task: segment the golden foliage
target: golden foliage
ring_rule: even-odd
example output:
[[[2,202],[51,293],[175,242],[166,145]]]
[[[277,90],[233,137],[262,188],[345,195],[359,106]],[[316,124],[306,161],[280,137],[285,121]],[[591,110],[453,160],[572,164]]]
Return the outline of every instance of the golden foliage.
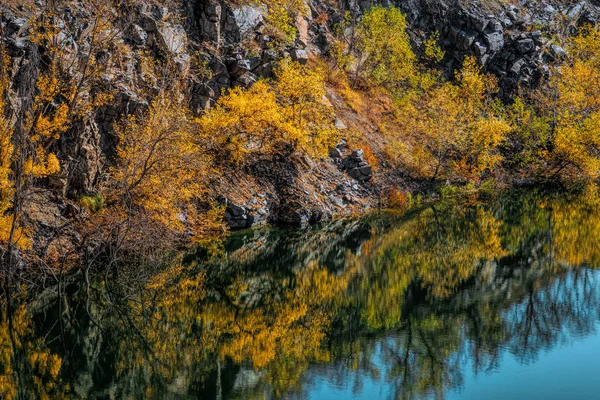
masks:
[[[238,163],[243,161],[245,156],[250,153],[275,153],[289,146],[290,151],[298,150],[311,155],[324,155],[328,148],[335,140],[335,129],[332,112],[323,101],[325,93],[322,74],[307,67],[284,59],[278,66],[276,70],[277,81],[271,86],[266,81],[259,81],[249,89],[234,88],[227,95],[220,98],[215,107],[198,120],[201,132],[205,135],[213,134],[216,146],[226,154],[225,159]]]
[[[0,151],[0,243],[5,251],[13,246],[25,249],[31,248],[31,240],[26,229],[21,226],[20,215],[22,207],[27,198],[27,192],[34,179],[50,176],[60,170],[60,164],[56,156],[46,149],[47,140],[56,140],[64,130],[63,126],[66,122],[65,109],[59,106],[53,113],[44,111],[51,101],[59,94],[53,86],[47,83],[55,81],[51,70],[49,74],[41,76],[36,83],[38,92],[35,102],[38,108],[26,114],[25,123],[21,126],[17,126],[14,121],[8,119],[9,112],[5,100],[8,95],[8,57],[3,46],[0,50],[0,57],[2,65],[0,76],[0,143],[2,147]]]
[[[407,207],[409,200],[407,194],[401,191],[394,187],[390,192],[388,196],[388,206],[392,208],[397,208],[401,209]]]
[[[118,159],[117,166],[111,171],[117,187],[116,193],[126,196],[135,204],[143,208],[154,218],[170,226],[182,228],[182,220],[178,218],[182,205],[201,192],[197,179],[206,161],[197,156],[200,152],[197,143],[192,135],[191,121],[184,108],[174,101],[171,95],[167,94],[159,97],[153,101],[146,115],[140,119],[132,115],[116,130],[120,141],[117,150]]]
[[[14,187],[12,165],[14,155],[13,136],[13,130],[12,123],[6,118],[8,111],[5,104],[6,92],[8,88],[8,77],[6,74],[8,70],[8,56],[5,51],[4,47],[0,47],[0,152],[0,242],[4,245],[9,242],[10,232],[13,226],[13,215],[8,211],[12,206],[14,191]],[[21,246],[29,247],[24,242]],[[23,236],[21,232],[18,236]]]
[[[438,44],[440,37],[439,32],[436,32],[429,37],[424,43],[424,52],[426,57],[431,61],[439,63],[445,56],[445,52],[440,48]]]
[[[457,72],[456,84],[447,82],[418,91],[407,101],[401,104],[397,119],[405,132],[410,132],[407,138],[397,138],[388,149],[388,153],[399,153],[395,146],[407,139],[412,145],[412,157],[406,160],[414,175],[433,179],[478,180],[483,172],[497,164],[501,159],[496,149],[511,127],[502,117],[498,106],[489,96],[496,91],[496,83],[493,78],[482,74],[474,58],[467,57],[461,70]]]
[[[502,104],[492,99],[497,91],[496,79],[482,73],[474,57],[466,57],[461,69],[457,70],[454,82],[445,82],[439,71],[427,69],[418,63],[406,31],[406,19],[400,11],[394,8],[373,7],[355,26],[349,14],[347,21],[341,26],[342,30],[332,48],[332,57],[336,65],[354,77],[354,81],[371,82],[370,87],[386,88],[396,103],[388,113],[373,119],[386,143],[386,154],[395,166],[402,165],[414,178],[445,179],[461,181],[478,181],[484,172],[490,170],[502,160],[497,147],[503,142],[511,126],[504,118]],[[341,95],[356,112],[369,116],[369,109],[365,110],[364,99],[337,76],[334,81]],[[434,34],[424,44],[425,61],[434,64],[439,62],[445,55],[437,44],[438,35]]]
[[[294,20],[290,9],[283,5],[273,5],[268,8],[268,14],[265,21],[266,23],[266,33],[272,37],[272,41],[268,44],[272,47],[277,48],[284,48],[292,44],[296,38],[298,32],[294,25]]]
[[[34,329],[31,315],[25,305],[20,305],[16,310],[10,311],[10,315],[6,312],[0,313],[0,395],[3,399],[36,398],[47,400],[68,398],[65,393],[69,390],[63,387],[59,374],[62,366],[62,358],[45,347],[43,341],[34,339]],[[30,378],[33,384],[27,388],[19,384],[24,380]],[[6,308],[5,304],[1,304],[2,308]]]
[[[237,88],[232,89],[227,95],[220,98],[215,107],[208,112],[198,121],[202,134],[214,133],[216,145],[228,157],[224,158],[236,162],[242,161],[245,154],[261,151],[269,152],[277,139],[286,136],[288,128],[278,111],[275,93],[270,88],[266,82],[260,81],[255,84],[248,90]]]
[[[30,191],[39,179],[57,174],[61,168],[59,159],[51,150],[59,138],[72,126],[73,122],[80,120],[95,107],[101,106],[110,100],[110,96],[100,90],[91,93],[101,67],[96,60],[97,52],[112,40],[110,28],[115,15],[110,2],[94,1],[88,3],[94,12],[94,20],[79,36],[75,45],[85,42],[87,53],[82,59],[74,58],[76,54],[64,39],[64,27],[57,26],[57,10],[61,5],[52,1],[32,14],[27,25],[29,40],[44,49],[45,56],[50,62],[42,68],[35,81],[35,96],[29,108],[21,110],[9,110],[5,101],[8,96],[11,68],[4,46],[0,50],[2,67],[0,73],[0,143],[2,147],[0,159],[0,244],[9,250],[13,245],[23,248],[30,248],[31,242],[21,224],[22,211],[29,198]],[[20,115],[10,114],[20,111]]]
[[[600,39],[600,33],[597,27],[586,27],[575,37],[567,48],[569,56],[555,72],[555,76],[550,79],[549,85],[543,93],[542,105],[544,113],[551,113],[550,117],[553,122],[553,130],[552,134],[553,152],[550,156],[555,168],[554,174],[561,172],[568,172],[574,168],[579,177],[596,178],[600,172],[600,49],[598,43]]]
[[[281,112],[288,123],[293,127],[294,131],[291,141],[305,153],[314,156],[323,156],[337,139],[336,135],[337,131],[333,122],[334,118],[333,111],[325,102],[324,72],[318,67],[313,68],[293,62],[289,59],[285,59],[276,66],[275,74],[277,79],[274,86]]]
[[[202,374],[208,374],[215,364],[224,364],[228,359],[238,363],[248,362],[253,368],[265,370],[264,377],[279,396],[298,383],[309,363],[329,360],[329,353],[323,342],[330,327],[332,315],[327,311],[327,306],[346,289],[349,276],[333,274],[316,264],[308,266],[286,279],[268,279],[265,283],[280,289],[280,296],[257,291],[256,282],[252,277],[244,281],[243,276],[217,277],[214,271],[198,271],[180,264],[176,264],[154,277],[146,286],[140,300],[131,300],[133,321],[145,339],[143,343],[135,338],[120,342],[120,369],[150,371],[170,382],[179,376],[184,382],[193,379],[188,374],[206,367]],[[217,292],[209,280],[217,278],[233,279]],[[183,334],[177,342],[172,341],[173,334]],[[257,305],[253,303],[256,296],[261,297]]]
[[[520,314],[531,323],[532,311],[514,314],[524,296],[540,312],[572,304],[552,301],[574,292],[566,281],[543,302],[537,290],[551,278],[578,279],[592,295],[575,297],[586,299],[595,298],[587,272],[600,261],[598,232],[600,201],[596,187],[575,196],[541,197],[533,191],[515,196],[514,190],[494,206],[470,201],[461,204],[438,202],[397,219],[363,220],[358,231],[363,239],[347,248],[343,255],[334,249],[340,267],[333,271],[307,259],[306,255],[326,256],[331,243],[340,243],[339,231],[325,229],[304,235],[293,245],[276,251],[300,250],[288,268],[264,268],[264,239],[251,239],[241,249],[233,250],[223,264],[184,265],[178,262],[162,270],[131,292],[127,281],[125,298],[95,296],[107,289],[107,294],[120,293],[118,284],[131,270],[121,269],[119,282],[95,282],[92,298],[82,293],[64,297],[51,308],[19,307],[12,315],[12,328],[4,314],[0,319],[0,395],[9,398],[58,398],[75,396],[64,381],[80,378],[79,364],[65,363],[54,353],[62,337],[52,322],[39,317],[59,308],[68,344],[71,337],[94,346],[84,354],[91,369],[100,359],[110,366],[116,394],[142,393],[150,397],[161,397],[161,390],[172,392],[175,381],[178,395],[192,392],[200,385],[214,382],[214,375],[227,370],[231,364],[256,370],[256,383],[246,389],[254,393],[266,391],[279,398],[304,387],[309,367],[342,362],[352,371],[369,371],[388,380],[402,378],[403,392],[412,395],[439,392],[454,384],[456,364],[467,351],[496,354],[501,345],[518,339],[520,329],[529,326],[518,321]],[[370,337],[392,329],[394,334],[385,338],[386,349],[396,368],[384,369],[365,345]],[[90,313],[100,325],[79,323],[76,310],[85,301],[93,301]],[[496,283],[499,275],[510,285],[512,296],[506,300]],[[540,335],[557,328],[541,317]],[[515,264],[511,278],[496,269]],[[579,328],[572,308],[567,306],[565,314]],[[115,340],[98,340],[100,332]],[[576,274],[565,274],[565,270],[581,268]],[[344,230],[359,226],[350,221]],[[586,303],[575,302],[578,310]]]
[[[359,80],[385,87],[390,90],[398,90],[407,84],[415,74],[415,64],[416,58],[410,46],[410,40],[406,30],[406,19],[399,9],[393,7],[385,8],[378,5],[368,10],[355,28],[351,15],[347,14],[345,23],[340,28],[343,32],[350,31],[350,37],[344,33],[341,41],[335,42],[332,53],[339,66],[353,74],[355,82]],[[351,25],[352,29],[345,29]]]
[[[507,134],[507,142],[502,146],[506,147],[505,152],[504,163],[514,171],[521,174],[529,177],[541,174],[545,168],[545,165],[548,159],[548,148],[550,137],[550,124],[547,119],[542,115],[538,115],[533,105],[517,97],[511,105],[507,107],[505,115],[511,126],[511,130]]]
[[[198,202],[205,202],[208,197],[208,179],[213,175],[211,167],[212,160],[203,146],[207,137],[200,136],[193,119],[188,111],[177,99],[175,92],[164,92],[151,103],[146,115],[139,117],[132,115],[116,129],[119,139],[117,151],[118,160],[111,170],[113,184],[109,195],[117,208],[123,206],[134,213],[141,213],[153,221],[180,233],[189,232],[199,241],[209,233],[221,230],[221,213],[213,213],[198,209]]]
[[[411,283],[418,282],[431,298],[445,298],[456,292],[460,285],[472,276],[478,269],[482,262],[500,257],[505,253],[500,240],[501,222],[481,206],[469,207],[465,206],[449,207],[442,204],[439,208],[435,206],[424,209],[407,221],[382,235],[374,235],[377,241],[369,246],[373,249],[356,261],[366,269],[361,276],[359,288],[353,295],[360,296],[362,319],[372,329],[391,328],[401,323],[403,306],[406,292]]]

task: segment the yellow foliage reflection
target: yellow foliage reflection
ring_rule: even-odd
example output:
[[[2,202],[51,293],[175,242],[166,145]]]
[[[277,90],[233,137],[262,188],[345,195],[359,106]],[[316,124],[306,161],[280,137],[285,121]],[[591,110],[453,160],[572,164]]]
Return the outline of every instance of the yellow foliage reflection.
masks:
[[[86,290],[46,302],[33,302],[2,316],[0,331],[0,394],[6,398],[30,396],[45,398],[106,396],[160,398],[198,394],[201,398],[221,391],[231,398],[285,397],[304,390],[307,377],[314,373],[333,373],[338,367],[356,374],[358,382],[366,378],[394,383],[396,398],[443,394],[447,388],[460,386],[466,356],[477,371],[499,363],[503,348],[509,347],[522,358],[534,357],[536,352],[559,341],[566,328],[585,331],[594,320],[583,312],[600,303],[586,267],[598,265],[600,248],[596,234],[600,227],[598,192],[594,187],[582,193],[547,197],[536,192],[508,193],[489,203],[471,199],[438,202],[411,209],[404,215],[373,215],[364,220],[340,222],[296,235],[267,229],[232,238],[236,247],[227,246],[220,259],[177,262],[139,283],[138,269],[120,271],[121,277],[94,282],[88,296]],[[76,343],[67,353],[60,343]]]

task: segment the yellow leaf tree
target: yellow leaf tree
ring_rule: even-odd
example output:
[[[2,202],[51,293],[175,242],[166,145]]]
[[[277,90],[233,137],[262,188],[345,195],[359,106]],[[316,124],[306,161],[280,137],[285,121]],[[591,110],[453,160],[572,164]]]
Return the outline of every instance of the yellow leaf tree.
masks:
[[[412,146],[405,146],[411,157],[406,158],[408,166],[416,177],[435,179],[468,180],[478,180],[484,171],[491,168],[501,160],[496,148],[510,128],[509,124],[501,117],[500,107],[492,98],[491,94],[496,91],[496,81],[491,77],[482,74],[474,58],[467,57],[461,70],[456,72],[456,83],[447,82],[430,86],[411,96],[411,101],[403,103],[398,113],[399,122],[406,136],[394,137],[387,153],[397,151],[394,143],[408,141]]]
[[[415,67],[416,57],[412,50],[409,37],[406,31],[406,18],[399,9],[392,7],[387,8],[378,6],[369,9],[358,23],[348,14],[342,28],[342,40],[335,43],[334,53],[337,60],[344,60],[342,66],[352,73],[355,82],[362,81],[363,83],[379,85],[393,91],[397,90],[408,83],[416,72]]]
[[[2,66],[0,70],[0,235],[0,247],[4,266],[13,266],[18,260],[13,250],[18,248],[27,249],[31,247],[31,240],[23,226],[21,220],[25,204],[28,200],[31,188],[37,179],[47,177],[58,172],[60,168],[60,164],[55,154],[49,151],[49,147],[68,127],[65,105],[51,106],[56,97],[64,93],[57,87],[55,71],[51,68],[39,77],[36,83],[36,95],[31,107],[21,116],[14,115],[7,103],[10,87],[8,56],[3,48],[0,48],[0,55]]]
[[[142,116],[130,116],[116,128],[119,140],[116,163],[111,169],[113,183],[108,196],[113,207],[124,207],[127,211],[128,216],[146,217],[152,221],[177,232],[189,232],[199,240],[207,230],[221,229],[219,214],[204,213],[197,207],[200,202],[208,202],[208,181],[211,175],[211,161],[189,111],[178,99],[178,87],[170,90],[160,93],[150,105],[146,114]]]
[[[220,98],[215,107],[197,121],[204,135],[214,135],[215,146],[225,156],[220,158],[238,163],[242,162],[247,155],[252,153],[269,154],[285,152],[289,154],[298,150],[314,156],[324,155],[328,147],[334,142],[336,130],[332,112],[323,101],[325,94],[323,75],[319,72],[289,60],[283,60],[276,69],[276,81],[271,85],[266,81],[258,81],[250,89],[234,88],[226,95]]]
[[[320,69],[298,64],[285,58],[274,71],[277,79],[274,87],[280,107],[280,111],[286,122],[293,127],[294,136],[287,138],[294,143],[294,147],[299,147],[305,153],[315,156],[320,156],[325,154],[336,138],[336,131],[335,126],[332,122],[334,117],[332,109],[323,100],[326,95],[324,83],[324,75]]]
[[[14,265],[18,260],[13,248],[27,249],[31,247],[31,239],[22,225],[23,210],[30,197],[31,190],[39,180],[56,174],[62,169],[55,153],[59,138],[72,127],[74,122],[80,120],[95,106],[103,105],[110,98],[100,91],[91,92],[101,67],[96,59],[98,51],[112,41],[115,31],[110,29],[114,18],[113,1],[92,0],[86,5],[90,7],[92,18],[91,24],[78,37],[76,47],[86,49],[85,53],[74,52],[71,44],[64,39],[66,26],[56,26],[56,15],[63,10],[58,2],[50,2],[42,7],[35,8],[27,26],[31,46],[40,50],[48,61],[40,64],[33,72],[35,87],[33,98],[21,98],[21,109],[7,102],[7,98],[16,98],[10,83],[13,72],[4,46],[0,48],[1,67],[0,72],[0,169],[0,240],[3,264]]]
[[[600,170],[600,33],[597,27],[584,27],[576,37],[572,39],[567,47],[568,56],[555,71],[547,85],[542,93],[542,113],[553,113],[549,116],[553,128],[551,132],[552,152],[549,156],[551,167],[549,173],[551,177],[561,174],[579,178],[597,178]]]

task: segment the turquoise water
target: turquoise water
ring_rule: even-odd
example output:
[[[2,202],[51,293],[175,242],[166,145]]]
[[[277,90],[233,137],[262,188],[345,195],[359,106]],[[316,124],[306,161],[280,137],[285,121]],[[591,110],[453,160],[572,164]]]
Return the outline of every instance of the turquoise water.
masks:
[[[509,399],[542,399],[546,400],[557,399],[599,399],[600,385],[597,373],[600,367],[600,338],[595,333],[592,337],[582,338],[543,352],[535,361],[524,365],[516,358],[507,353],[503,354],[501,366],[492,370],[480,372],[476,374],[468,369],[473,365],[466,359],[463,368],[469,371],[460,390],[450,390],[445,395],[445,399],[474,399],[504,400]],[[353,385],[355,378],[348,376],[344,381],[336,383],[328,380],[316,377],[307,398],[320,399],[369,399],[378,398],[385,399],[394,398],[395,391],[393,386],[377,380],[369,380],[361,384],[359,390]],[[385,370],[385,362],[379,358],[379,367]],[[436,398],[432,394],[429,398]]]
[[[596,374],[600,369],[600,337],[598,333],[599,323],[595,322],[592,326],[586,327],[583,332],[562,326],[556,327],[549,335],[556,335],[556,342],[545,346],[538,352],[525,346],[520,348],[502,348],[499,353],[497,362],[493,367],[478,370],[469,354],[476,346],[472,343],[466,343],[465,356],[460,358],[459,367],[463,372],[460,386],[443,392],[440,396],[449,400],[487,399],[492,400],[517,399],[593,399],[600,398],[600,380]],[[316,374],[306,397],[314,399],[380,399],[411,398],[401,394],[394,385],[384,379],[363,379],[359,385],[355,384],[362,378],[349,372],[342,380],[332,381]],[[390,338],[380,340],[372,359],[379,369],[386,375],[390,373],[390,364],[383,354],[383,343]],[[597,287],[600,279],[600,273],[594,271],[591,276],[591,285]],[[583,296],[583,289],[570,280],[569,287],[576,290],[578,296]],[[436,399],[435,393],[416,397]],[[589,312],[600,312],[597,308]],[[528,355],[528,350],[534,353]]]
[[[32,287],[11,307],[4,303],[0,328],[0,398],[199,399],[593,399],[600,398],[600,268],[600,199],[592,192],[548,196],[536,191],[508,193],[494,198],[473,197],[416,205],[402,213],[375,213],[360,219],[346,220],[304,230],[262,229],[235,234],[210,258],[200,249],[166,266],[122,266],[97,275],[88,290],[77,274],[67,275],[60,283],[48,278],[43,287]]]

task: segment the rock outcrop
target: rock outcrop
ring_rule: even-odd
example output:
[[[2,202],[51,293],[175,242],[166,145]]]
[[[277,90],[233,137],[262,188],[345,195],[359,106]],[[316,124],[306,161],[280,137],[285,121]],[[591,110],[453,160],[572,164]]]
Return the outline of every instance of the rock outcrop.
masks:
[[[228,226],[233,229],[242,229],[249,228],[266,223],[267,221],[267,211],[263,208],[258,208],[257,212],[255,212],[242,206],[241,206],[232,203],[227,205],[224,219]]]
[[[598,23],[600,8],[593,2],[536,2],[521,0],[512,3],[475,1],[468,3],[457,0],[342,0],[337,6],[323,0],[305,0],[309,13],[296,15],[297,40],[282,48],[275,48],[265,26],[268,9],[256,3],[241,5],[223,0],[188,0],[164,3],[140,0],[114,21],[112,37],[122,53],[116,54],[102,50],[95,56],[102,66],[101,84],[116,93],[110,103],[89,111],[64,137],[57,151],[65,172],[52,183],[52,188],[61,195],[74,198],[93,191],[115,154],[116,141],[114,124],[128,114],[143,114],[152,100],[140,85],[152,86],[143,74],[142,55],[148,54],[158,59],[168,53],[189,83],[190,107],[198,116],[210,108],[224,91],[237,86],[248,88],[259,79],[272,77],[275,63],[286,55],[304,65],[312,54],[328,54],[334,26],[343,20],[346,10],[357,16],[376,3],[385,6],[396,5],[406,14],[413,45],[418,54],[425,39],[435,31],[439,31],[441,44],[446,51],[444,62],[449,72],[460,66],[465,55],[474,55],[486,70],[499,76],[502,98],[509,99],[519,87],[534,87],[542,76],[549,72],[548,63],[565,56],[565,50],[546,37],[567,25],[566,32],[585,23]],[[360,200],[372,195],[365,187],[373,178],[373,168],[367,163],[361,150],[350,152],[343,144],[330,150],[327,161],[311,160],[301,167],[307,183],[304,187],[298,174],[282,179],[271,172],[258,174],[262,184],[271,185],[269,203],[255,208],[250,197],[227,205],[226,221],[232,228],[245,228],[270,220],[298,223],[315,222],[352,209],[352,205],[367,207],[370,200]],[[36,12],[4,3],[0,7],[1,30],[13,72],[10,78],[9,102],[11,115],[21,116],[34,99],[35,83],[43,68],[44,51],[28,37],[28,12]],[[91,44],[82,39],[82,33],[92,22],[92,15],[85,2],[74,2],[52,18],[60,31],[58,37],[71,59],[84,59]],[[199,72],[195,59],[206,68]],[[77,79],[78,73],[72,66],[71,75]]]
[[[359,149],[354,151],[348,156],[342,160],[341,166],[343,170],[346,170],[351,177],[361,182],[365,182],[371,179],[373,173],[372,168],[364,159],[364,151]]]
[[[446,62],[450,70],[459,67],[465,54],[475,56],[486,71],[494,74],[498,77],[501,90],[500,96],[505,99],[510,99],[519,87],[526,88],[535,87],[541,77],[548,72],[548,63],[564,55],[564,50],[547,38],[566,29],[566,33],[574,33],[575,28],[587,23],[596,25],[600,16],[600,8],[592,2],[584,1],[574,4],[570,2],[551,2],[547,1],[535,2],[523,0],[512,3],[499,3],[479,2],[465,3],[455,0],[415,0],[396,3],[407,15],[412,32],[430,32],[437,29],[441,36],[441,44],[447,53]],[[425,37],[412,33],[416,44],[420,44]]]

